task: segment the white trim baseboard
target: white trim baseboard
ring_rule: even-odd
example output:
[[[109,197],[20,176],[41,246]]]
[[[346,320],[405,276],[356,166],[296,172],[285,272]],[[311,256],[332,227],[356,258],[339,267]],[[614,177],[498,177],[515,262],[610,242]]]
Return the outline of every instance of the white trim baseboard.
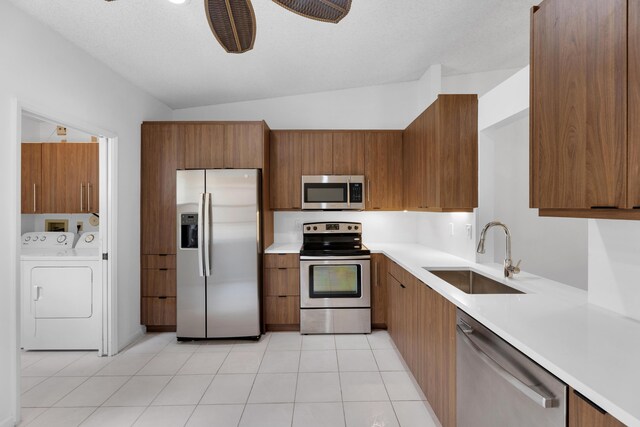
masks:
[[[0,422],[0,427],[13,427],[17,424],[13,417],[10,417]]]

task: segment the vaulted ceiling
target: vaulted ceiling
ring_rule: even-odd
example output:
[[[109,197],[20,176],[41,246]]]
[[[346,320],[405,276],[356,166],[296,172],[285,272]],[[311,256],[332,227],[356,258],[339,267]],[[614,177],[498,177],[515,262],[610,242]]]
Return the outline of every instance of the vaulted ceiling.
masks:
[[[180,7],[165,0],[120,0],[109,2],[98,0],[11,0],[16,5],[51,27],[104,63],[173,108],[181,108],[416,80],[433,64],[442,64],[447,74],[461,74],[525,66],[528,62],[530,7],[540,1],[523,0],[354,0],[349,15],[337,25],[309,20],[288,11],[269,0],[253,0],[257,24],[257,36],[254,49],[241,55],[225,53],[212,34],[206,19],[204,0],[193,0]]]

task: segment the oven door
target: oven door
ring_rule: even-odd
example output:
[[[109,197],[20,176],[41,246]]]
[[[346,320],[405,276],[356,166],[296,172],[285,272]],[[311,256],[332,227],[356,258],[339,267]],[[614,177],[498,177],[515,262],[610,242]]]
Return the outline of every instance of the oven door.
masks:
[[[370,307],[370,256],[338,257],[303,257],[300,262],[300,296],[301,308],[343,308]]]

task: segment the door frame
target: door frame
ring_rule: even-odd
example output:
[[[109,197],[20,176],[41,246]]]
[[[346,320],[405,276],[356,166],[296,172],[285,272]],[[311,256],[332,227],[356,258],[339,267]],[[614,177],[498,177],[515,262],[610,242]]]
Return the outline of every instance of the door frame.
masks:
[[[100,217],[101,227],[107,228],[106,236],[101,236],[102,252],[108,254],[108,258],[102,262],[103,296],[103,355],[112,356],[118,352],[117,297],[117,277],[116,273],[117,259],[117,156],[118,138],[115,133],[75,118],[60,118],[57,111],[38,105],[33,105],[13,97],[11,112],[11,136],[7,155],[15,160],[11,164],[10,176],[13,177],[8,198],[10,217],[9,237],[14,243],[10,252],[11,266],[9,273],[10,297],[13,302],[10,307],[10,345],[13,349],[10,366],[15,374],[12,378],[12,387],[15,393],[11,400],[14,407],[16,423],[21,419],[20,382],[21,361],[20,356],[20,329],[21,325],[20,286],[21,176],[21,158],[22,114],[27,115],[88,133],[99,137],[100,165],[100,206],[106,206]]]

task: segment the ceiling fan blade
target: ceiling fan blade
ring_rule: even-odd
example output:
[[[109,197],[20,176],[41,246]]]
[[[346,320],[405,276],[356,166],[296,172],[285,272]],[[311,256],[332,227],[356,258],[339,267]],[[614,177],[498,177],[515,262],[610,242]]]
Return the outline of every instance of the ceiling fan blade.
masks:
[[[242,53],[252,49],[255,41],[256,31],[256,21],[254,11],[250,0],[205,0],[205,7],[208,21],[212,31],[218,41],[228,53]]]
[[[316,20],[333,23],[337,23],[345,17],[349,13],[352,0],[273,0],[274,2],[291,11],[302,16]]]

